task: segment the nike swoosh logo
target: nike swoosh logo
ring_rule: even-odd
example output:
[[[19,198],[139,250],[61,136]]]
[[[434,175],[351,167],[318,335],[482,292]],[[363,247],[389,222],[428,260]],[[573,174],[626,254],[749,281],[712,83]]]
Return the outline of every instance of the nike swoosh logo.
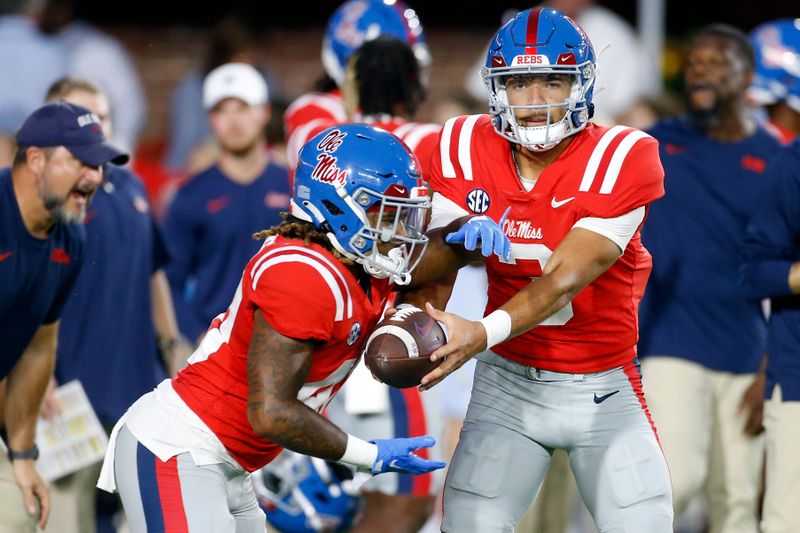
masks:
[[[598,397],[598,396],[595,392],[594,397],[594,404],[598,404],[603,403],[606,399],[621,391],[617,390],[612,392]]]
[[[7,252],[0,254],[0,262],[2,262],[3,261],[9,257],[14,254],[14,251],[10,251],[8,252]]]
[[[576,198],[574,196],[558,201],[557,201],[555,197],[552,198],[551,203],[552,208],[558,208],[570,202]]]
[[[419,323],[414,320],[414,326],[418,334],[422,337],[426,337],[431,330],[433,326],[433,320],[429,320],[424,327],[420,327]]]

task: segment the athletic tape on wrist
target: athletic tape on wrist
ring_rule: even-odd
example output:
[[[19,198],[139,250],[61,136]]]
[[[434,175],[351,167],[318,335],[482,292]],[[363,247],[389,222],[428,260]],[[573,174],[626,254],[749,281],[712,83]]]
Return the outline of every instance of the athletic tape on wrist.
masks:
[[[512,324],[510,315],[505,311],[499,309],[496,310],[479,321],[483,326],[486,332],[487,338],[487,345],[486,349],[489,349],[505,340],[510,336]]]
[[[349,434],[346,449],[343,455],[338,461],[347,463],[363,469],[370,470],[372,466],[377,458],[378,449],[377,445],[368,442]]]

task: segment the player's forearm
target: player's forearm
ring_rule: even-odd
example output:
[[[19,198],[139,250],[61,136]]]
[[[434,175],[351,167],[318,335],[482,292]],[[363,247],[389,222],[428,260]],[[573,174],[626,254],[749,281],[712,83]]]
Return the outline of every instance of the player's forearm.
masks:
[[[177,322],[169,282],[162,268],[152,275],[151,280],[152,310],[154,327],[156,331],[158,338],[162,340],[177,340],[179,336],[179,330]]]
[[[10,448],[17,450],[25,450],[31,448],[34,443],[35,437],[36,423],[43,397],[53,373],[55,360],[55,342],[51,343],[40,344],[32,342],[7,378],[5,402],[5,425],[7,430]]]
[[[610,267],[618,257],[618,249],[609,241],[600,241],[606,248],[591,256],[581,257],[572,250],[576,242],[578,251],[582,244],[580,239],[575,239],[568,250],[562,250],[558,256],[554,254],[543,271],[544,275],[534,281],[519,292],[501,307],[512,316],[511,336],[515,336],[531,329],[567,305],[587,286]]]
[[[445,242],[445,237],[450,233],[457,230],[469,217],[462,217],[443,227],[428,232],[429,243],[420,261],[412,273],[412,278],[409,288],[416,288],[441,279],[449,274],[474,261],[483,259],[479,251],[468,251],[461,245],[455,245]]]
[[[424,309],[425,302],[429,302],[435,307],[442,310],[446,305],[450,298],[455,280],[458,272],[454,271],[445,275],[439,279],[418,287],[405,291],[400,287],[401,292],[397,296],[396,304],[405,303]]]
[[[348,436],[334,424],[298,400],[285,401],[274,401],[266,402],[255,408],[249,407],[248,417],[253,428],[259,435],[283,447],[296,452],[328,460],[339,460],[345,452]]]
[[[511,330],[510,337],[517,336],[530,330],[569,304],[583,287],[575,280],[570,280],[552,276],[538,279],[519,292],[500,308],[511,315]]]

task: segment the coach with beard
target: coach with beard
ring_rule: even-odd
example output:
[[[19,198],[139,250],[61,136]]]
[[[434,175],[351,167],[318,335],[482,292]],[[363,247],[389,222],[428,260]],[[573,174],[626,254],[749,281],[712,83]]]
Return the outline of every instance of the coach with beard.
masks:
[[[87,109],[60,101],[39,108],[28,117],[16,135],[17,150],[10,168],[0,169],[0,428],[4,445],[0,459],[0,532],[34,532],[37,524],[44,528],[49,510],[48,489],[34,466],[39,452],[34,443],[37,417],[44,392],[53,372],[59,317],[82,265],[85,236],[82,221],[91,198],[103,180],[103,166],[108,163],[124,164],[129,157],[106,144],[98,118]]]
[[[761,370],[766,338],[766,325],[759,299],[748,296],[739,284],[738,264],[742,238],[768,163],[781,150],[778,140],[757,124],[745,105],[745,91],[753,78],[754,54],[746,35],[731,26],[715,25],[703,28],[691,43],[685,67],[686,115],[662,121],[649,133],[660,142],[660,155],[665,172],[665,197],[652,205],[641,238],[652,255],[653,271],[640,310],[640,337],[639,348],[648,401],[670,469],[676,517],[705,485],[709,488],[708,508],[712,531],[756,532],[758,490],[762,459],[761,416],[764,382]]]

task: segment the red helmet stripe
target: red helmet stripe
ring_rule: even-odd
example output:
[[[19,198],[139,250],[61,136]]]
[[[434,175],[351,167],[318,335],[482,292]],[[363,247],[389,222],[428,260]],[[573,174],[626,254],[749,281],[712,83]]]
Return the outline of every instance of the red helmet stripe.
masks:
[[[526,34],[526,44],[533,44],[537,43],[537,37],[540,13],[542,8],[533,8],[530,12],[528,18]],[[537,55],[537,46],[527,46],[525,49],[525,55]]]

